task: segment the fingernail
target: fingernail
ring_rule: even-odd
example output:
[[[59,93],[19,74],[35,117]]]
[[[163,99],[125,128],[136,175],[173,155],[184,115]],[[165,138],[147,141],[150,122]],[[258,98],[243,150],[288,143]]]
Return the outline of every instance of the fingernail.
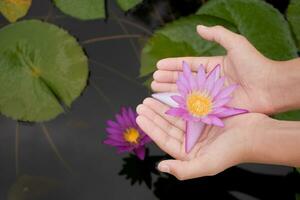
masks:
[[[165,58],[160,60],[156,63],[156,67],[159,69],[162,68],[167,65],[168,65],[168,60],[169,59]]]
[[[159,164],[158,167],[158,168],[161,172],[170,173],[170,169],[168,165],[163,164]]]
[[[208,29],[208,27],[203,25],[198,25],[197,28],[197,30],[201,29],[206,30]]]
[[[137,116],[136,119],[136,123],[138,123],[139,125],[140,117],[141,116]]]
[[[156,65],[158,69],[159,68],[162,66],[163,61],[161,60],[159,61],[158,61]]]
[[[155,71],[153,74],[153,78],[154,80],[157,79],[158,75],[158,71]]]
[[[139,104],[136,108],[136,111],[139,115],[141,108],[142,104]]]

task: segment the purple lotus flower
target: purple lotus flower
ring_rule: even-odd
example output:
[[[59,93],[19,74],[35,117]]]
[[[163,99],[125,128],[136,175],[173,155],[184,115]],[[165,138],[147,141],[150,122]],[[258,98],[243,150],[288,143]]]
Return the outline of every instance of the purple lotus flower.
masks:
[[[133,152],[137,155],[139,159],[143,160],[145,157],[145,144],[151,141],[151,140],[139,127],[136,122],[137,113],[130,108],[126,109],[127,108],[122,108],[120,114],[116,114],[116,121],[108,120],[107,122],[107,126],[106,130],[108,134],[107,138],[105,139],[103,143],[109,145],[117,147],[118,153],[127,152]]]
[[[186,142],[185,146],[186,152],[190,151],[196,143],[200,136],[206,124],[222,127],[225,126],[221,119],[224,118],[248,112],[247,110],[229,107],[226,105],[231,99],[232,92],[236,89],[237,85],[232,85],[225,87],[224,86],[225,77],[220,77],[220,73],[221,69],[219,64],[210,73],[206,74],[203,65],[200,65],[197,75],[193,75],[188,64],[183,61],[183,73],[180,74],[176,84],[178,89],[179,93],[159,93],[151,95],[155,98],[173,107],[165,113],[173,116],[180,117],[186,121]]]

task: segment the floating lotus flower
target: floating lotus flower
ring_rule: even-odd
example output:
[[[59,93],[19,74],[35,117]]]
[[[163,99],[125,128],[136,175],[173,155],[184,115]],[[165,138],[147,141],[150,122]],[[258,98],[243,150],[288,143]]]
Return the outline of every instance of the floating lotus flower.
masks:
[[[108,134],[108,136],[104,143],[105,144],[117,147],[118,153],[127,152],[133,152],[137,155],[139,159],[143,160],[145,156],[145,144],[151,141],[151,140],[139,127],[136,122],[137,113],[130,108],[126,109],[127,108],[122,108],[121,113],[116,115],[116,121],[108,120],[107,122],[107,126],[106,130]]]
[[[206,124],[222,127],[225,126],[221,119],[224,118],[248,112],[247,110],[234,108],[225,105],[231,100],[231,95],[237,86],[238,85],[231,85],[224,88],[225,77],[220,77],[220,65],[218,65],[207,75],[203,66],[201,64],[196,75],[193,75],[188,64],[183,61],[183,73],[180,74],[177,82],[177,86],[179,93],[158,93],[151,95],[155,98],[173,107],[165,113],[173,116],[180,117],[186,121],[186,140],[185,148],[186,152],[190,151],[196,143],[200,136]]]

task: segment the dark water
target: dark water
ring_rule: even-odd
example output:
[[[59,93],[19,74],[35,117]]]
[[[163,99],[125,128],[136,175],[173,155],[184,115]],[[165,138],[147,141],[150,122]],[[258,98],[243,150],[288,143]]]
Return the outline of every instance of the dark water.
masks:
[[[69,111],[53,120],[43,124],[31,124],[19,122],[0,116],[0,199],[18,200],[53,199],[58,200],[127,199],[131,200],[138,199],[239,199],[294,199],[296,190],[299,192],[300,179],[298,174],[288,167],[253,165],[244,165],[232,168],[216,176],[181,182],[167,175],[159,174],[155,168],[157,162],[166,156],[154,144],[150,145],[150,152],[145,161],[140,161],[128,154],[117,155],[113,149],[100,143],[105,138],[104,123],[107,119],[112,118],[122,105],[135,107],[149,92],[138,77],[140,51],[147,36],[156,27],[183,14],[188,14],[201,3],[194,2],[176,11],[170,9],[181,7],[174,2],[170,4],[166,1],[155,1],[156,10],[151,9],[147,6],[142,6],[132,15],[124,15],[112,2],[108,1],[108,20],[99,20],[83,22],[64,15],[52,5],[49,0],[33,0],[33,6],[26,18],[45,19],[66,29],[82,43],[88,39],[115,35],[134,34],[143,35],[138,39],[127,39],[109,40],[83,45],[90,61],[90,76],[88,86]],[[0,16],[0,23],[3,27],[7,22]]]

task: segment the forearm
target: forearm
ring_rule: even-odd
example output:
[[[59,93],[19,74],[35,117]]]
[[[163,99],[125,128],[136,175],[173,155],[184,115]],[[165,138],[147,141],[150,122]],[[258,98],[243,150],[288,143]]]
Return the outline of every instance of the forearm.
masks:
[[[253,134],[252,149],[249,158],[249,162],[262,163],[275,164],[291,166],[296,167],[300,167],[300,122],[282,121],[277,120],[273,119],[267,119],[259,129],[261,131],[255,131]]]
[[[267,92],[268,92],[270,96],[269,100],[273,107],[274,112],[278,113],[290,110],[300,109],[300,58],[299,58],[288,61],[284,61],[278,62],[274,65],[274,69],[271,72],[273,78],[271,79],[269,87]]]

